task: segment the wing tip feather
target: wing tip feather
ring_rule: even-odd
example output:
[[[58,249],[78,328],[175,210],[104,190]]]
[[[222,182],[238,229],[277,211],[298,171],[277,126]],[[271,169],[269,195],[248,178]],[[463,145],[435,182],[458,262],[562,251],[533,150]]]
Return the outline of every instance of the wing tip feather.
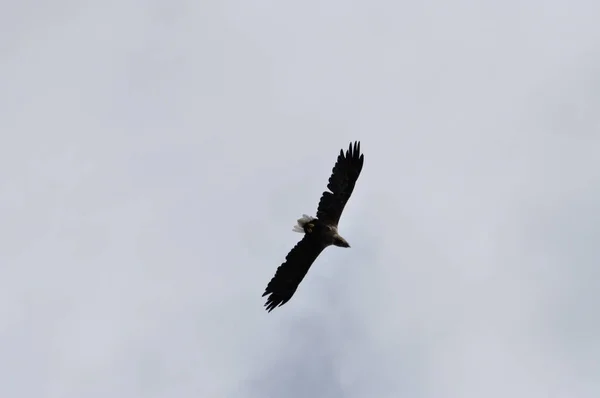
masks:
[[[362,156],[360,149],[361,149],[361,141],[357,140],[349,143],[349,146],[347,151],[346,152],[346,158],[350,159],[359,157],[358,155]]]

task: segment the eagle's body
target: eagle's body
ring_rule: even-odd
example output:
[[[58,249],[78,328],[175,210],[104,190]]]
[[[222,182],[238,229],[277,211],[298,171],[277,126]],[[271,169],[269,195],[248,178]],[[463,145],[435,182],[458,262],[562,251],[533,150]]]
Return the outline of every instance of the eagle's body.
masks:
[[[327,186],[330,191],[323,192],[318,206],[316,218],[306,215],[299,219],[293,230],[305,234],[301,241],[296,244],[286,257],[286,261],[279,266],[274,276],[269,283],[263,295],[269,295],[265,307],[270,312],[276,307],[284,304],[290,300],[312,264],[323,250],[331,245],[349,248],[349,244],[338,232],[338,223],[343,210],[352,193],[353,189],[363,167],[364,157],[360,152],[360,142],[354,142],[345,153],[341,150]]]

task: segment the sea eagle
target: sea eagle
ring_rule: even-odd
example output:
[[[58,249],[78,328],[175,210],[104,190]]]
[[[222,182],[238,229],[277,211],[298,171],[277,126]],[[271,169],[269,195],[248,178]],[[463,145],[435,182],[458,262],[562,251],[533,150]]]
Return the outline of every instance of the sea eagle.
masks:
[[[294,232],[304,233],[304,237],[298,242],[288,254],[285,261],[278,267],[274,276],[268,284],[262,296],[269,296],[265,305],[267,311],[270,312],[275,308],[284,304],[290,300],[313,263],[324,249],[332,245],[347,248],[351,247],[347,241],[339,235],[337,228],[341,214],[352,193],[363,166],[364,155],[360,154],[360,142],[350,143],[349,149],[344,153],[341,149],[327,186],[329,191],[323,192],[317,210],[316,218],[304,214],[297,222],[293,229]]]

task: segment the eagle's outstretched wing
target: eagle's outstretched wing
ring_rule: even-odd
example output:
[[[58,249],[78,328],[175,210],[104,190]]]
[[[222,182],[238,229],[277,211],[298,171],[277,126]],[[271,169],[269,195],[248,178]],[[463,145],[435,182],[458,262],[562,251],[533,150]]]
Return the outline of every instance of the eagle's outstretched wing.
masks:
[[[290,300],[311,266],[318,256],[325,248],[319,238],[315,234],[307,233],[294,247],[288,254],[285,261],[278,267],[274,276],[267,286],[262,296],[270,295],[267,300],[265,307],[269,313],[275,308],[284,304]]]
[[[337,226],[343,210],[352,193],[363,166],[364,159],[364,155],[360,154],[360,142],[354,142],[354,146],[351,142],[349,148],[345,154],[341,149],[336,163],[333,169],[327,188],[332,192],[324,191],[319,203],[317,213],[317,218],[328,224]]]

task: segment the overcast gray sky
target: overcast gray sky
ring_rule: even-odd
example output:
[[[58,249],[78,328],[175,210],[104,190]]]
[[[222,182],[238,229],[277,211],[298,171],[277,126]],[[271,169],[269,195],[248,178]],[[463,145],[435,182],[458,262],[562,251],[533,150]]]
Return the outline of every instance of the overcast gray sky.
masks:
[[[1,2],[0,25],[0,396],[8,398],[254,397],[385,398],[597,398],[600,394],[600,46],[599,1],[328,1],[57,1],[51,2]],[[289,303],[268,314],[264,309],[263,289],[300,235],[290,230],[301,213],[314,214],[339,150],[353,140],[361,140],[366,164],[339,226],[352,249],[327,248]]]

